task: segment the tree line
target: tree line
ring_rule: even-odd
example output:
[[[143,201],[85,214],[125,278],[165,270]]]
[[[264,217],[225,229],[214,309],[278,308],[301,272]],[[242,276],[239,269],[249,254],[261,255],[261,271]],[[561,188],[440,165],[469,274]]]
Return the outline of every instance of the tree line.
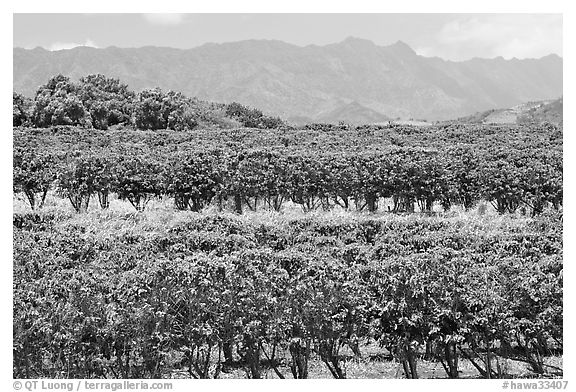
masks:
[[[455,146],[439,151],[408,147],[390,149],[386,152],[367,152],[363,154],[284,152],[263,149],[234,151],[221,149],[194,151],[164,151],[145,148],[56,152],[42,151],[17,146],[14,150],[13,191],[24,194],[32,209],[40,208],[49,190],[54,188],[59,195],[69,199],[76,212],[86,211],[91,197],[97,197],[102,208],[108,208],[111,194],[130,202],[137,211],[143,211],[150,199],[171,196],[177,209],[199,211],[211,204],[221,209],[228,205],[236,213],[263,208],[280,211],[287,201],[300,205],[303,211],[336,207],[377,212],[382,199],[391,199],[393,204],[387,208],[394,212],[432,211],[434,206],[440,206],[446,211],[456,204],[470,210],[481,200],[489,201],[499,213],[512,213],[520,209],[535,215],[542,213],[546,207],[560,208],[563,200],[562,154],[554,151],[544,151],[538,148],[512,151],[505,148],[483,152],[471,147]]]
[[[144,89],[138,92],[132,91],[118,79],[107,77],[101,74],[93,74],[81,77],[77,83],[68,77],[61,75],[54,76],[44,85],[38,89],[33,100],[13,91],[13,126],[49,127],[59,125],[68,125],[105,130],[114,126],[128,126],[146,130],[168,129],[177,131],[193,129],[201,125],[224,127],[242,126],[256,128],[277,128],[284,124],[281,119],[265,115],[260,111],[234,102],[230,104],[220,104],[207,102],[194,98],[190,98],[179,92],[163,90],[159,88]]]

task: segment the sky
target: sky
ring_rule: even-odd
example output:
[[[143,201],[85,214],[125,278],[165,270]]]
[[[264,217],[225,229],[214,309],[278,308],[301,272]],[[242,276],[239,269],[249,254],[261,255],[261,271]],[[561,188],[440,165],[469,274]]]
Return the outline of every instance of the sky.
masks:
[[[219,43],[253,39],[274,39],[301,46],[313,44],[324,45],[339,42],[350,36],[371,40],[378,45],[389,45],[401,40],[409,45],[418,53],[425,56],[436,56],[449,60],[460,61],[475,57],[490,58],[501,56],[505,58],[539,58],[553,53],[562,56],[562,14],[416,14],[407,14],[13,14],[13,46],[32,49],[39,46],[49,50],[60,50],[80,46],[89,46],[103,48],[110,46],[125,47],[160,46],[186,49],[196,47],[209,42]]]

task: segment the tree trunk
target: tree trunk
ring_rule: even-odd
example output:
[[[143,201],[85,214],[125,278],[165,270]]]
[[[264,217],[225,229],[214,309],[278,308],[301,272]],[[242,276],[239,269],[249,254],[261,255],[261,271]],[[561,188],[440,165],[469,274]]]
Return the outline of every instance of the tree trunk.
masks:
[[[416,359],[415,353],[411,347],[408,341],[404,341],[398,344],[396,351],[396,354],[399,358],[402,364],[406,378],[411,379],[418,379]]]
[[[90,198],[90,195],[83,194],[79,194],[71,195],[69,193],[68,198],[72,205],[74,209],[77,213],[83,213],[87,212],[88,207]]]
[[[319,354],[321,359],[326,365],[334,378],[339,379],[345,379],[346,375],[345,370],[341,367],[340,363],[340,359],[338,353],[338,343],[334,341],[330,341],[328,342],[321,342],[319,346]]]
[[[183,194],[179,193],[178,193],[174,195],[174,197],[175,205],[178,210],[187,210],[189,201],[189,197]]]
[[[234,212],[239,213],[237,214],[242,214],[242,199],[240,194],[238,193],[234,195]]]
[[[28,200],[32,210],[36,210],[38,208],[42,208],[44,204],[46,197],[48,189],[47,188],[43,190],[37,195],[34,192],[29,190],[25,190],[24,192]]]
[[[377,194],[369,193],[365,195],[366,201],[366,202],[369,212],[373,213],[377,210],[378,206],[378,199],[376,195]]]
[[[222,343],[222,350],[224,355],[225,363],[230,364],[234,363],[233,362],[233,350],[231,341],[227,340]]]
[[[290,342],[289,349],[292,360],[290,366],[294,379],[308,379],[308,363],[310,355],[310,341],[306,340],[305,346],[301,345],[301,339]]]
[[[35,210],[36,206],[35,194],[33,192],[29,191],[25,191],[25,194],[28,200],[32,210]]]
[[[456,349],[456,342],[452,342],[446,344],[444,348],[445,354],[445,359],[447,363],[448,372],[448,377],[453,379],[458,378],[458,357]]]
[[[99,203],[102,209],[108,209],[109,207],[109,194],[108,190],[103,190],[105,191],[99,191],[97,192]]]
[[[138,212],[142,212],[144,211],[147,204],[150,199],[149,195],[143,194],[145,195],[137,195],[132,197],[128,197],[128,199],[133,206],[136,210]]]
[[[246,345],[245,349],[245,353],[244,360],[247,364],[249,372],[249,377],[255,379],[261,379],[260,356],[260,351],[259,346],[255,340],[250,337],[246,337],[244,341]]]
[[[417,366],[415,354],[411,348],[408,348],[407,352],[407,356],[411,374],[411,378],[414,379],[418,379]]]

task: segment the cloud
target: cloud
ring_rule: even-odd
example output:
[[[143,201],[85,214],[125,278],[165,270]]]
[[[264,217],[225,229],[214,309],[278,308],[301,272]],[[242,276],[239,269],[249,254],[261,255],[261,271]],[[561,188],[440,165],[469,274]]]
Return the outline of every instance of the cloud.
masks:
[[[181,24],[184,20],[186,15],[179,13],[149,13],[145,14],[142,14],[145,20],[152,24],[157,25],[177,25]]]
[[[484,15],[479,14],[457,18],[443,25],[439,32],[424,44],[416,48],[417,53],[426,56],[438,56],[446,59],[457,60],[463,60],[475,57],[481,57],[492,58],[500,56],[508,59],[513,57],[522,58],[537,58],[553,53],[562,55],[562,16],[547,14],[512,14]]]
[[[60,42],[56,42],[47,47],[46,49],[50,51],[66,50],[81,46],[97,48],[98,46],[92,40],[88,39],[86,39],[84,43],[72,43]]]

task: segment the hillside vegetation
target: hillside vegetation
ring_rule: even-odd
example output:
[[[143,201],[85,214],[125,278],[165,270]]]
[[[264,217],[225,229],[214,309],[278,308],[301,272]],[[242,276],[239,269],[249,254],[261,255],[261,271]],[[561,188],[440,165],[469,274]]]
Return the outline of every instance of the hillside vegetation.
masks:
[[[176,130],[190,130],[198,127],[205,128],[231,128],[241,126],[257,128],[277,128],[285,124],[279,118],[267,116],[260,111],[234,102],[227,105],[203,101],[196,98],[190,98],[177,91],[163,91],[159,88],[148,89],[135,93],[118,79],[110,78],[100,74],[93,74],[81,78],[78,83],[62,75],[54,76],[38,89],[33,100],[14,91],[13,95],[13,126],[24,126],[47,127],[57,125],[73,125],[85,128],[93,128],[105,130],[111,127],[129,127],[145,130],[171,129]]]
[[[522,104],[506,109],[494,109],[458,119],[457,121],[462,123],[485,124],[518,124],[535,125],[550,124],[556,126],[562,127],[563,121],[563,98],[549,101],[531,102]]]

